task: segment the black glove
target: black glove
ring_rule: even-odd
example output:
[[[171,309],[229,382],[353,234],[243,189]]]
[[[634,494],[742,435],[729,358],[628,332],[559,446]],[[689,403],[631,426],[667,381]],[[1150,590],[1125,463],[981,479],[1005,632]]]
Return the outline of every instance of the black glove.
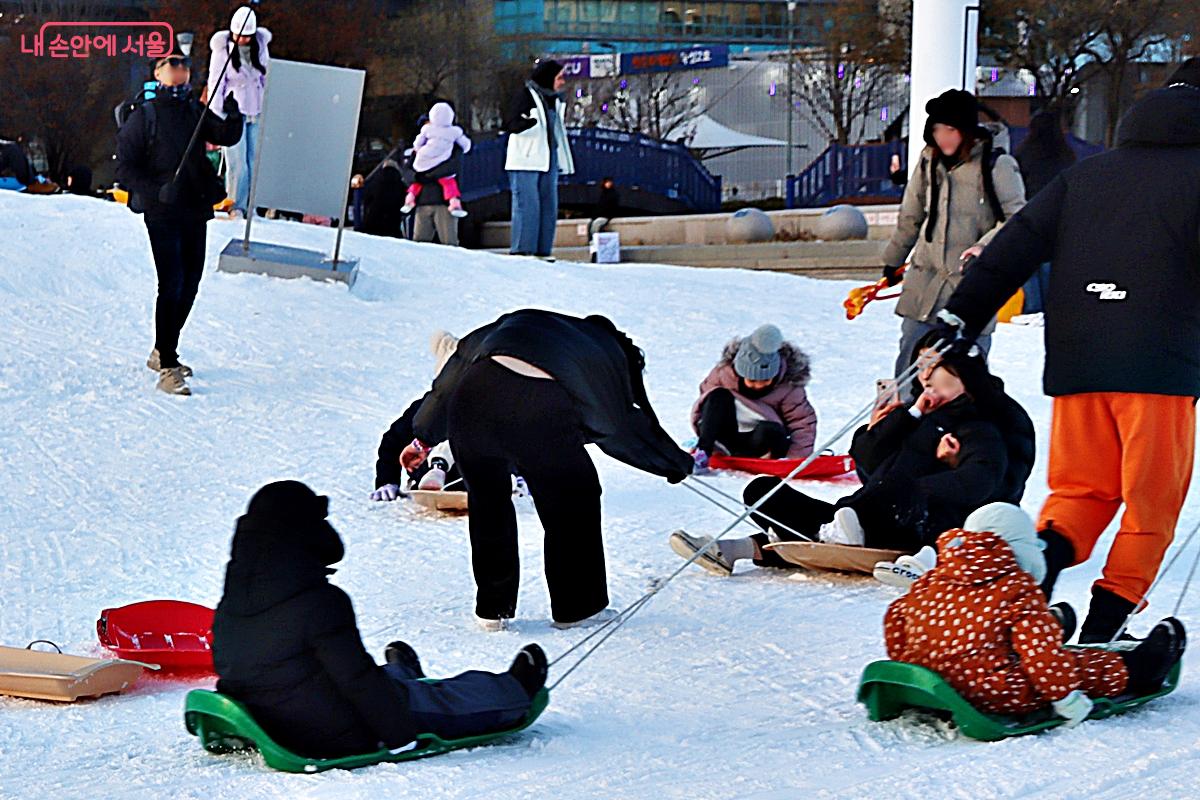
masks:
[[[938,313],[933,330],[937,333],[937,337],[932,340],[944,356],[953,353],[968,353],[974,345],[978,334],[967,331],[964,321],[956,315],[942,308]]]
[[[173,181],[169,181],[160,188],[158,195],[159,202],[165,205],[173,205],[177,203],[179,199],[179,186]]]
[[[241,115],[240,108],[238,102],[234,96],[233,92],[229,92],[226,96],[223,103],[222,110],[226,117]]]
[[[888,287],[892,287],[901,282],[903,278],[901,272],[902,266],[885,266],[883,269],[883,278],[886,279]]]

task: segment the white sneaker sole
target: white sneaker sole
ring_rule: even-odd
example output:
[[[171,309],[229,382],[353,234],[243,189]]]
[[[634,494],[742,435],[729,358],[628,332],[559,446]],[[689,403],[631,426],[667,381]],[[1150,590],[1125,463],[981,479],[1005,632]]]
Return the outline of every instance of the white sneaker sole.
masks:
[[[733,569],[714,556],[711,549],[704,552],[694,563],[712,574],[722,577],[730,577],[733,573]],[[697,546],[693,545],[682,532],[678,531],[671,534],[669,538],[669,545],[675,553],[686,560],[691,558],[708,542],[704,542]]]
[[[504,619],[489,619],[476,616],[474,618],[476,626],[480,629],[486,632],[498,632],[506,630],[508,626],[508,620]]]
[[[591,627],[604,624],[618,616],[619,612],[611,608],[606,608],[598,613],[580,620],[569,622],[552,621],[550,626],[556,629],[563,630],[585,627]]]

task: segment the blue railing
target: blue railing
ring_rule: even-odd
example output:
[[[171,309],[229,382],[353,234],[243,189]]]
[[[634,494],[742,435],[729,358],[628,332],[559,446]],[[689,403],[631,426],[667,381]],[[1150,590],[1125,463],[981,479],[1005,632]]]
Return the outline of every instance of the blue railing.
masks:
[[[823,207],[842,199],[860,197],[900,198],[904,188],[892,184],[890,163],[893,155],[899,154],[903,163],[906,159],[906,147],[901,141],[883,144],[861,145],[845,145],[831,144],[798,175],[787,182],[787,207]],[[1104,147],[1070,135],[1066,138],[1080,160],[1103,151]],[[1015,150],[1028,134],[1028,128],[1009,127],[1011,148]]]
[[[605,177],[612,177],[619,187],[637,189],[669,198],[696,212],[719,211],[721,199],[721,178],[710,173],[682,144],[661,141],[643,135],[596,128],[574,129],[568,131],[576,173],[559,178],[562,183],[596,185]],[[508,191],[508,178],[504,169],[506,137],[479,141],[465,157],[459,179],[464,201],[470,201]]]

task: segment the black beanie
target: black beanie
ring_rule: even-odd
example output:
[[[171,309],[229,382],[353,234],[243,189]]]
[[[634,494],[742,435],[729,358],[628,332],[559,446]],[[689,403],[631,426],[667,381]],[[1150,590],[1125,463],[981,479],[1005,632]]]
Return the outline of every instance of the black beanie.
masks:
[[[1171,76],[1164,85],[1168,87],[1179,84],[1185,84],[1192,88],[1200,89],[1200,57],[1192,57],[1185,61]]]
[[[545,89],[553,90],[555,78],[564,69],[564,65],[552,59],[540,59],[535,64],[531,77],[534,82]]]
[[[344,547],[338,534],[326,520],[328,512],[328,497],[316,495],[308,486],[300,482],[289,480],[269,484],[257,491],[249,503],[245,519],[253,521],[246,529],[270,532],[274,537],[297,545],[320,560],[323,565],[332,565],[344,558]]]
[[[925,108],[927,115],[924,137],[927,144],[935,145],[932,135],[933,125],[940,123],[956,128],[965,136],[980,137],[981,127],[978,121],[979,107],[976,97],[967,91],[952,89],[928,101]]]

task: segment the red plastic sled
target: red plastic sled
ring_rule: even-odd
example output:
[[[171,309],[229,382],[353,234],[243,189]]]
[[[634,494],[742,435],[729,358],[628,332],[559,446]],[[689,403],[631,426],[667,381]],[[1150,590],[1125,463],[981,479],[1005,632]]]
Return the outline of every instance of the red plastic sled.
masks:
[[[177,600],[153,600],[102,611],[96,624],[100,644],[123,658],[158,665],[166,672],[214,672],[211,647],[214,610],[201,605]]]
[[[728,456],[714,453],[709,459],[709,468],[741,471],[759,475],[770,475],[782,478],[786,477],[804,460],[800,459],[769,459]],[[799,479],[819,480],[838,477],[855,471],[854,459],[846,455],[820,455],[795,477]]]

